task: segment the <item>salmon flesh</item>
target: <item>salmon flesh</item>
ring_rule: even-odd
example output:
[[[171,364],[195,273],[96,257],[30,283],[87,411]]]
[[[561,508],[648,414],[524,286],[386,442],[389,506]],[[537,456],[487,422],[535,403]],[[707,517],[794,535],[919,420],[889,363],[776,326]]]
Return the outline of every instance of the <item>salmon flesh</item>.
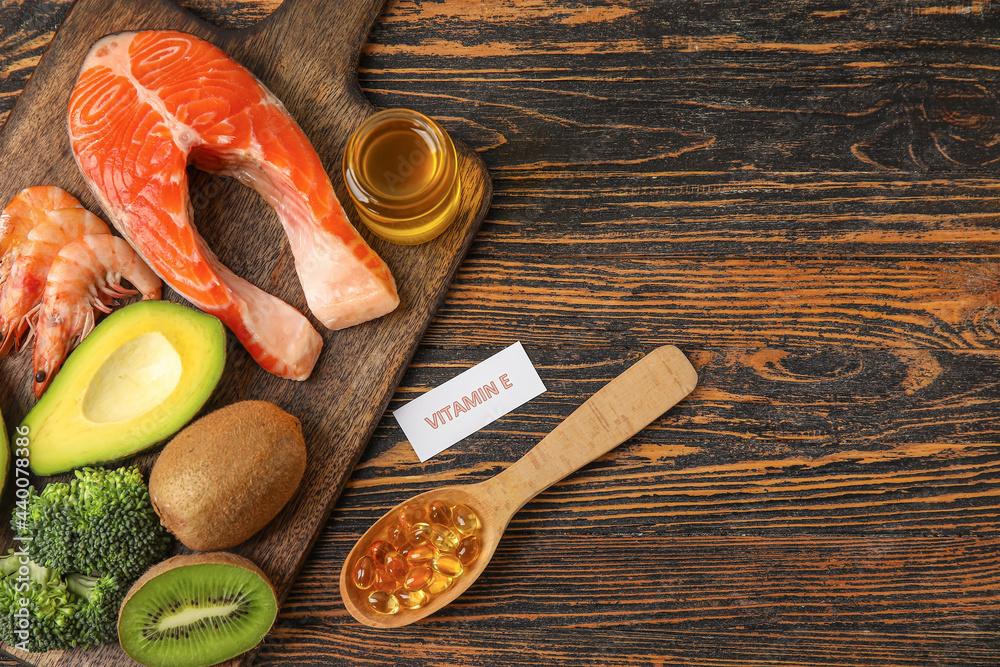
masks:
[[[168,285],[195,305],[223,320],[263,368],[279,376],[300,380],[308,378],[322,348],[322,338],[301,312],[236,275],[219,261],[193,226],[186,168],[189,163],[204,171],[233,177],[256,190],[274,208],[287,236],[308,307],[323,325],[334,330],[374,319],[391,311],[400,303],[391,271],[350,224],[314,148],[282,104],[252,74],[210,43],[183,32],[157,30],[109,35],[96,42],[85,59],[71,97],[68,119],[70,140],[78,166],[116,228]]]

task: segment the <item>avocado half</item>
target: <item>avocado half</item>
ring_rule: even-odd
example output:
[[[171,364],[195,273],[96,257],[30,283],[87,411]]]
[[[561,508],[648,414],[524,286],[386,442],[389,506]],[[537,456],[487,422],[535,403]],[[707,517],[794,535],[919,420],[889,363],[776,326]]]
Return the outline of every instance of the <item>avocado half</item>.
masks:
[[[136,454],[168,438],[193,417],[205,403],[220,379],[225,363],[226,340],[224,327],[217,318],[177,304],[164,301],[142,301],[122,308],[105,318],[70,355],[46,392],[20,424],[27,429],[29,466],[38,475],[53,475],[82,466],[119,460]]]

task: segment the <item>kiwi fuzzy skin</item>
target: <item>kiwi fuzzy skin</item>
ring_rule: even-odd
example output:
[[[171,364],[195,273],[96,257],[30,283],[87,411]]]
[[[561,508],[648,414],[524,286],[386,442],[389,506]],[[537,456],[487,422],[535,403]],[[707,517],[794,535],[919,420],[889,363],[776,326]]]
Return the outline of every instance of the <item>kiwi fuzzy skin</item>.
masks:
[[[273,519],[294,495],[300,484],[306,467],[306,449],[299,420],[267,401],[241,401],[211,412],[183,429],[163,449],[150,474],[149,490],[153,506],[165,527],[190,549],[203,552],[229,549],[247,540]]]
[[[267,583],[274,598],[275,609],[277,609],[277,594],[271,581],[258,566],[251,561],[241,556],[226,552],[213,552],[209,553],[185,554],[174,556],[153,566],[142,575],[131,587],[125,597],[120,608],[118,617],[119,637],[121,642],[121,631],[123,613],[132,597],[146,584],[162,574],[176,568],[207,564],[236,566],[251,571]],[[121,643],[124,650],[127,642],[122,641]]]

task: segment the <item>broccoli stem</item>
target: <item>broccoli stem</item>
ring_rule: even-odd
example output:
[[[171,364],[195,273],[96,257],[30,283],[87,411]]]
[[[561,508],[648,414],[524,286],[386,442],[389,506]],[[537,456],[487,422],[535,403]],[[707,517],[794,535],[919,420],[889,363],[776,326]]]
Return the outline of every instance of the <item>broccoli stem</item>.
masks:
[[[99,578],[75,573],[69,573],[66,577],[66,584],[69,591],[89,602],[95,585]]]

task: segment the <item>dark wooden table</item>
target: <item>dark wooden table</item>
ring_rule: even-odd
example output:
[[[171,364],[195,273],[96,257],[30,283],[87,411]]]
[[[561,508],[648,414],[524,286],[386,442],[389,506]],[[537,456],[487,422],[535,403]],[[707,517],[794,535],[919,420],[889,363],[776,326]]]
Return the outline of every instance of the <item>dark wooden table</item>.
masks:
[[[422,109],[483,155],[495,180],[493,207],[395,397],[390,410],[513,342],[521,340],[550,391],[423,465],[419,463],[391,415],[385,415],[258,657],[260,665],[552,666],[557,665],[995,665],[1000,663],[1000,385],[1000,103],[1000,6],[993,2],[722,2],[716,1],[390,0],[359,63],[362,85],[374,104]],[[483,579],[447,610],[407,629],[377,632],[353,622],[341,604],[334,582],[351,544],[385,509],[414,492],[447,482],[484,480],[518,458],[597,388],[645,352],[665,342],[680,346],[700,370],[700,386],[689,399],[630,442],[539,496],[516,517]],[[4,0],[0,13],[0,120],[5,118],[70,4],[69,0]],[[245,26],[274,10],[279,0],[184,0],[185,7],[219,25]]]

